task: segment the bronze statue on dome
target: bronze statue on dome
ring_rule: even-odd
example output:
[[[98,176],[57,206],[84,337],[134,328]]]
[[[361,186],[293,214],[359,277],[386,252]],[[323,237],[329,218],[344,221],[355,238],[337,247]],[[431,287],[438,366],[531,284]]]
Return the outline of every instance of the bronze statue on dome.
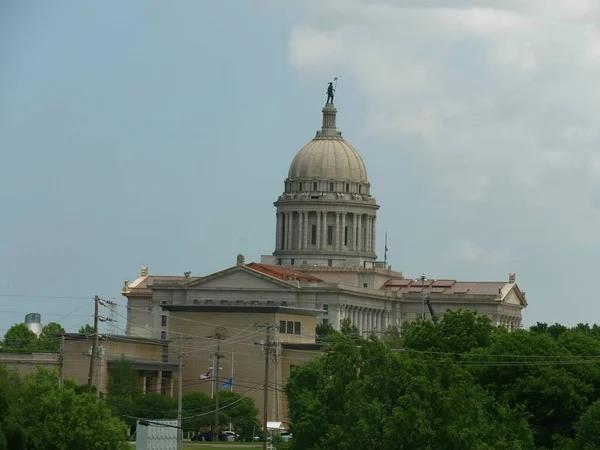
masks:
[[[336,89],[337,83],[337,77],[334,77],[335,87],[332,81],[328,83],[327,94],[327,100],[326,104],[330,104],[329,103],[333,104],[334,94]]]

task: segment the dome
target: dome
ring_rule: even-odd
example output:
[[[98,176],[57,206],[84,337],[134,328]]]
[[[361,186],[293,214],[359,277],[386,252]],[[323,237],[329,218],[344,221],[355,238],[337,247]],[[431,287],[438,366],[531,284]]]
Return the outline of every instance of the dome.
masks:
[[[368,182],[366,169],[362,159],[356,150],[341,137],[324,137],[318,136],[296,153],[290,167],[288,177],[292,179],[314,179],[359,182]]]
[[[317,132],[315,138],[298,152],[293,160],[289,170],[288,179],[326,180],[345,181],[363,183],[368,183],[367,173],[363,160],[355,149],[342,138],[341,133],[336,130],[336,117],[337,111],[333,103],[327,103],[323,109],[323,121],[322,130]]]

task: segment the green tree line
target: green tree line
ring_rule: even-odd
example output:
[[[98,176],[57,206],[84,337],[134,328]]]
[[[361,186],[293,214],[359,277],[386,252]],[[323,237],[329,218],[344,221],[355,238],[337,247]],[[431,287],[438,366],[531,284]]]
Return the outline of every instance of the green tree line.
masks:
[[[95,395],[84,393],[73,382],[66,380],[60,388],[56,372],[40,368],[35,372],[22,376],[0,364],[0,450],[123,450],[128,449],[126,424],[113,414],[108,404],[97,399]]]
[[[434,450],[455,449],[541,449],[584,450],[600,448],[600,370],[600,327],[583,325],[570,328],[560,325],[537,324],[528,330],[509,331],[493,326],[488,318],[469,311],[448,311],[442,319],[418,320],[399,329],[391,327],[382,336],[360,337],[357,329],[345,320],[340,333],[321,326],[316,332],[325,343],[323,356],[294,368],[285,388],[288,399],[288,417],[293,435],[292,448],[306,450],[331,448],[352,450],[371,449],[385,450],[406,449]]]

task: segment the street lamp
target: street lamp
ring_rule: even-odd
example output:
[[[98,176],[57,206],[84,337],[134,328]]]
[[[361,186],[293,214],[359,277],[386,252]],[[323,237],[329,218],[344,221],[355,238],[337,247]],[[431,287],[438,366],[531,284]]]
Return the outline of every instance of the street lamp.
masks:
[[[425,317],[425,299],[424,286],[426,281],[428,281],[424,273],[419,277],[413,281],[421,281],[421,285],[422,289],[421,294],[421,317],[424,321]]]

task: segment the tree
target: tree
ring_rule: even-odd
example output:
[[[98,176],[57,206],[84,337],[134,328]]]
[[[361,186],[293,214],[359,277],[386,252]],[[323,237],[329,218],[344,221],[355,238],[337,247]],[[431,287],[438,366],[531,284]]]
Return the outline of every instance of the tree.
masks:
[[[214,415],[210,413],[214,410],[214,401],[206,394],[198,392],[195,392],[182,395],[182,401],[184,413],[184,417],[188,417],[183,422],[184,429],[200,432],[206,429],[210,429],[214,421]]]
[[[436,360],[395,353],[379,340],[335,335],[328,340],[323,356],[295,369],[285,388],[288,399],[288,415],[291,423],[290,428],[294,436],[293,449],[308,449],[334,448],[353,450],[371,449],[390,450],[406,448],[435,449],[471,448],[531,449],[532,437],[522,412],[501,403],[479,386],[469,372],[447,359],[443,365]]]
[[[405,347],[409,349],[434,352],[458,354],[468,353],[473,348],[487,347],[491,337],[498,329],[493,326],[489,318],[469,310],[452,311],[448,310],[440,321],[436,316],[431,320],[419,320],[405,325],[403,332]]]
[[[403,345],[403,338],[402,333],[400,327],[390,324],[382,334],[381,337],[382,342],[391,348],[398,349]]]
[[[37,344],[37,348],[41,351],[48,352],[60,352],[60,339],[59,335],[65,333],[65,329],[59,324],[54,322],[51,322],[46,325],[43,328]]]
[[[94,333],[94,328],[90,324],[86,324],[82,326],[81,326],[78,332],[78,333],[82,334],[91,335]]]
[[[120,360],[115,365],[107,384],[107,392],[110,396],[114,396],[120,399],[126,398],[130,399],[142,394],[142,389],[139,384],[137,371],[133,366],[132,361],[122,356]]]
[[[318,324],[316,327],[316,341],[318,342],[322,342],[326,340],[328,336],[336,332],[332,325],[328,323],[326,324]]]
[[[17,450],[25,449],[32,450],[66,450],[77,449],[106,450],[124,450],[129,448],[126,438],[126,426],[122,421],[112,415],[107,404],[98,400],[93,395],[85,394],[78,395],[72,387],[73,383],[64,383],[63,388],[59,387],[57,373],[39,367],[36,372],[20,377],[0,368],[0,399],[7,395],[8,410],[0,411],[0,426],[7,448]],[[0,400],[0,410],[4,408]]]
[[[575,438],[571,441],[564,442],[563,448],[571,450],[595,450],[600,448],[600,401],[597,401],[590,405],[574,426],[575,430]]]
[[[341,334],[348,336],[358,336],[360,333],[358,327],[355,326],[350,319],[351,318],[346,318],[342,320],[340,330]]]
[[[533,430],[536,446],[544,448],[553,448],[557,439],[561,436],[568,438],[572,437],[574,423],[597,394],[594,383],[600,381],[593,373],[597,370],[589,364],[579,364],[580,359],[561,343],[568,344],[575,351],[576,347],[587,353],[580,340],[570,331],[560,333],[559,340],[545,332],[518,330],[512,333],[500,328],[492,337],[488,347],[474,350],[470,360],[471,370],[482,387],[495,394],[498,399],[514,407],[522,405],[529,415],[528,422]],[[580,341],[575,345],[575,339]]]
[[[3,351],[12,352],[31,352],[37,342],[37,338],[36,334],[29,330],[25,324],[21,323],[14,325],[8,329],[4,336],[2,348]]]
[[[258,411],[252,398],[230,391],[220,391],[219,395],[220,399],[220,404],[223,409],[220,413],[220,419],[221,423],[231,423],[236,432],[243,436],[251,436],[254,427],[258,421]]]

